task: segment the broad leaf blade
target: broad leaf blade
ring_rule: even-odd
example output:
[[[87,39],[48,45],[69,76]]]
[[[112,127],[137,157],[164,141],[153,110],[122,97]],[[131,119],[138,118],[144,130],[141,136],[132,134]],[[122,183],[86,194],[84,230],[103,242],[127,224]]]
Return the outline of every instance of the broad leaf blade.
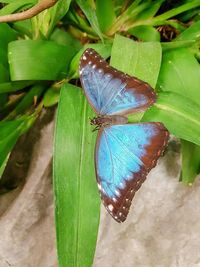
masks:
[[[188,98],[175,93],[169,92],[161,92],[158,98],[156,103],[144,114],[143,121],[150,121],[157,122],[155,121],[163,122],[164,124],[170,132],[178,137],[196,144],[200,146],[200,117],[196,114],[200,114],[200,106],[195,103]]]
[[[184,96],[188,97],[188,101],[186,103],[182,102],[181,95],[177,100],[180,104],[180,105],[174,102],[176,111],[172,117],[171,124],[176,117],[177,121],[174,121],[175,126],[176,130],[182,129],[183,133],[178,133],[178,136],[197,144],[198,142],[198,135],[195,139],[195,133],[190,133],[189,139],[184,135],[189,129],[193,129],[194,125],[192,121],[183,121],[181,118],[179,121],[175,114],[177,110],[181,111],[181,115],[186,111],[188,106],[191,105],[190,99],[195,102],[199,106],[200,92],[199,88],[200,82],[200,68],[199,64],[190,51],[186,48],[181,48],[167,51],[163,54],[163,58],[161,70],[159,76],[158,82],[158,86],[161,90],[175,92]],[[182,140],[181,144],[182,146],[182,181],[189,183],[193,182],[198,172],[199,168],[198,164],[200,156],[200,151],[199,146],[186,141]],[[197,27],[194,24],[194,32],[190,28],[185,31],[182,36],[181,40],[187,40],[188,37],[196,36]],[[193,118],[197,121],[200,119],[198,117],[199,111],[196,111],[196,114],[193,114]],[[191,112],[188,112],[189,117]],[[195,111],[195,104],[194,109]]]
[[[197,61],[191,53],[187,48],[181,48],[183,49],[178,49],[167,51],[163,54],[162,64],[158,80],[158,88],[164,91],[170,91],[178,93],[189,98],[198,103],[199,103],[200,95],[199,84],[200,86],[200,67]]]
[[[59,102],[56,126],[56,130],[54,148],[54,184],[56,211],[57,245],[59,262],[59,267],[91,267],[95,250],[99,219],[100,199],[97,190],[94,167],[94,150],[96,134],[91,132],[91,127],[88,120],[93,116],[93,112],[87,103],[80,88],[67,84],[62,88]]]
[[[111,65],[122,71],[141,79],[149,83],[153,87],[155,87],[157,80],[161,62],[161,58],[162,54],[161,46],[159,42],[148,42],[144,43],[134,42],[133,40],[123,37],[119,35],[116,35],[113,44],[111,55]]]
[[[47,41],[39,40],[35,41],[31,40],[20,40],[9,43],[9,58],[11,79],[12,81],[27,80],[56,80],[63,76],[66,76],[67,68],[75,52],[71,46],[68,47],[63,45],[60,45],[52,41]]]

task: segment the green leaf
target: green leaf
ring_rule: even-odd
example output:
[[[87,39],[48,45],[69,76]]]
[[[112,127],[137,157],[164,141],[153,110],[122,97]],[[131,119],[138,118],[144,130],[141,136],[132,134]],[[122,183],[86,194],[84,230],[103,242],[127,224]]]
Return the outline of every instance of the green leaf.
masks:
[[[13,29],[15,29],[18,33],[20,36],[24,36],[24,38],[25,38],[29,37],[27,38],[33,39],[33,36],[32,21],[30,19],[24,20],[14,22],[12,25]]]
[[[6,118],[6,120],[10,120],[15,118],[17,115],[22,114],[29,108],[33,105],[36,99],[36,102],[41,95],[46,87],[46,85],[38,84],[37,84],[30,88],[29,90],[22,99],[12,111]]]
[[[56,28],[52,34],[50,38],[53,41],[59,44],[64,45],[68,47],[68,46],[72,47],[77,53],[82,47],[82,46],[79,40],[75,38],[67,32],[59,29],[60,28]]]
[[[9,58],[11,79],[12,81],[25,80],[56,80],[62,77],[66,76],[68,66],[75,52],[71,46],[66,46],[60,45],[52,41],[46,41],[40,40],[36,41],[30,40],[20,40],[9,43]]]
[[[175,40],[179,41],[192,40],[200,40],[200,21],[196,21],[198,22],[194,23],[188,28],[179,35],[178,36]]]
[[[195,102],[199,107],[200,89],[199,91],[200,77],[200,67],[198,63],[194,57],[191,53],[187,48],[176,49],[167,51],[163,54],[163,58],[161,70],[159,75],[158,84],[158,88],[164,91],[169,91],[178,93],[185,97],[188,97],[187,103],[183,101],[182,106],[180,106],[182,101],[181,95],[178,100],[177,98],[178,104],[174,102],[174,107],[181,115],[185,112],[185,120],[181,119],[179,121],[177,116],[174,116],[170,123],[175,125],[169,126],[175,128],[173,133],[182,138],[189,141],[182,140],[182,170],[181,179],[186,183],[192,183],[197,175],[199,167],[198,164],[200,160],[200,151],[199,146],[191,143],[192,142],[198,144],[198,136],[191,132],[187,133],[191,129],[195,131],[195,124],[190,127],[193,122],[189,120],[187,122],[186,115],[187,108],[189,105],[192,110],[192,102],[190,102],[190,99]],[[188,112],[187,116],[196,120],[198,126],[198,107],[195,113],[191,116],[191,112]],[[184,42],[190,35],[193,31],[189,31],[189,33],[184,35],[183,41],[178,42]],[[182,129],[183,133],[177,132]],[[195,104],[194,109],[195,111]]]
[[[36,16],[31,19],[33,27],[33,31],[34,33],[35,39],[39,39],[43,37],[47,38],[47,40],[50,36],[55,27],[55,26],[59,21],[59,20],[63,18],[67,12],[68,11],[71,0],[58,0],[56,4],[40,13]]]
[[[158,80],[158,88],[164,91],[169,91],[176,92],[184,96],[188,97],[194,101],[198,104],[199,103],[200,95],[199,85],[200,83],[200,67],[198,63],[194,57],[186,47],[181,49],[172,50],[164,52],[163,57],[162,64]]]
[[[142,12],[137,16],[136,21],[142,20],[140,21],[150,20],[150,18],[154,17],[156,13],[157,13],[162,4],[165,0],[158,0],[156,1],[149,1],[148,6],[143,10],[142,11]]]
[[[142,25],[143,26],[139,26],[129,29],[128,32],[129,33],[134,36],[141,40],[148,42],[155,41],[160,41],[160,35],[158,31],[152,26]]]
[[[167,20],[176,16],[184,12],[195,8],[199,6],[200,6],[200,4],[199,0],[193,0],[189,1],[186,1],[185,3],[178,6],[165,12],[160,14],[152,19],[150,23],[155,26],[161,25],[166,23],[166,19]]]
[[[97,0],[96,3],[96,12],[100,28],[104,33],[111,27],[114,22],[116,18],[115,14],[114,9],[113,1],[111,0]]]
[[[44,107],[50,107],[58,103],[60,96],[60,88],[50,87],[46,92],[44,95],[43,100]]]
[[[163,122],[164,124],[171,133],[178,137],[196,144],[200,146],[200,117],[196,115],[200,113],[200,106],[188,98],[178,94],[171,92],[160,92],[159,96],[156,103],[150,109],[146,111],[142,120],[144,121]]]
[[[162,44],[163,53],[168,52],[168,50],[177,49],[186,48],[190,48],[191,52],[195,47],[196,50],[196,41],[194,40],[187,40],[185,41],[178,41],[168,42],[164,42],[160,43]]]
[[[194,144],[190,142],[183,140],[181,142],[182,162],[182,166],[181,179],[184,183],[188,184],[192,184],[194,181],[197,175],[200,171],[200,146]]]
[[[90,23],[93,29],[100,38],[102,41],[103,39],[103,38],[99,25],[95,9],[95,6],[93,5],[93,1],[87,0],[76,0],[77,3],[82,10],[85,15]]]
[[[48,11],[50,14],[50,21],[49,26],[48,35],[51,33],[58,21],[62,19],[67,12],[69,8],[71,1],[72,0],[59,0],[54,6],[48,9]]]
[[[0,110],[5,107],[6,104],[8,100],[8,95],[6,94],[1,94],[0,99]]]
[[[10,74],[9,76],[8,59],[8,55],[7,51],[8,43],[16,39],[17,38],[17,34],[6,24],[4,23],[0,23],[0,37],[1,35],[0,42],[0,83],[8,82]]]
[[[3,83],[8,81],[9,79],[9,72],[7,68],[2,64],[0,62],[0,83]]]
[[[13,92],[23,89],[28,86],[33,84],[35,82],[33,81],[17,81],[15,82],[10,82],[0,83],[0,94],[9,92]]]
[[[0,16],[10,14],[16,12],[14,11],[19,11],[24,8],[29,8],[33,6],[36,2],[36,0],[16,0],[9,3],[9,4],[5,6],[1,9],[0,10]]]
[[[116,35],[113,44],[111,55],[111,65],[122,71],[145,81],[149,83],[153,87],[155,87],[160,67],[162,53],[161,46],[159,42],[148,42],[144,43],[134,42],[133,40],[123,37],[119,35]]]
[[[56,214],[57,248],[60,267],[91,267],[92,265],[95,249],[99,222],[100,202],[95,176],[94,165],[94,150],[96,134],[92,132],[91,126],[88,118],[93,116],[93,112],[87,103],[87,101],[79,87],[67,84],[62,87],[58,109],[56,127],[54,147],[54,186]]]
[[[35,114],[30,116],[24,116],[16,120],[10,121],[1,121],[0,124],[0,168],[3,168],[4,165],[9,153],[10,153],[18,139],[20,135],[24,133],[31,127],[34,122],[36,118]]]
[[[98,43],[96,44],[88,44],[83,47],[74,57],[71,62],[69,70],[69,79],[74,78],[72,79],[77,78],[79,77],[78,70],[78,69],[80,58],[84,51],[88,48],[92,48],[96,50],[102,57],[107,58],[110,56],[111,50],[111,44],[104,44]]]
[[[10,26],[5,23],[0,23],[0,50],[7,51],[7,47],[9,42],[16,40],[17,36],[17,34]],[[7,54],[6,57],[7,59]]]
[[[0,167],[0,180],[2,176],[6,167],[10,154],[11,153],[9,153],[3,163]]]

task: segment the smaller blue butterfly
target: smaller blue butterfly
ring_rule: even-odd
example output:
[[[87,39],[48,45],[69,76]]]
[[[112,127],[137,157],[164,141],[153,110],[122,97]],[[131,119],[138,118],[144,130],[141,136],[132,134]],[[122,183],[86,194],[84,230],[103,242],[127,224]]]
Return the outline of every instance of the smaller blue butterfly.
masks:
[[[87,49],[83,54],[80,61],[80,75],[81,83],[88,101],[98,116],[90,121],[99,130],[96,144],[95,155],[95,164],[97,181],[102,201],[104,205],[112,217],[118,222],[123,222],[127,217],[133,196],[140,187],[149,172],[156,164],[158,158],[163,152],[166,146],[168,140],[169,134],[163,124],[156,122],[128,124],[126,115],[135,112],[141,111],[146,109],[155,102],[156,96],[150,85],[136,78],[119,71],[109,65],[97,52],[92,49]]]

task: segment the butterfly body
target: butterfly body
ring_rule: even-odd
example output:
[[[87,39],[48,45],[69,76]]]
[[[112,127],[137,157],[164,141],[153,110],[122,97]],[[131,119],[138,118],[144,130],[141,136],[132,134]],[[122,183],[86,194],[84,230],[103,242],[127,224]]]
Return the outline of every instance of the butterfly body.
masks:
[[[135,193],[141,186],[150,170],[156,165],[157,160],[164,150],[167,143],[169,134],[163,124],[158,122],[136,123],[128,123],[126,115],[134,112],[141,111],[146,109],[155,102],[156,96],[152,88],[146,83],[134,77],[132,77],[109,66],[107,62],[100,57],[93,49],[87,49],[82,55],[80,63],[80,77],[83,89],[89,102],[94,110],[99,115],[91,120],[91,124],[95,125],[98,133],[95,151],[95,165],[97,182],[103,204],[114,219],[118,222],[124,222],[128,214],[132,199]]]
[[[96,117],[95,116],[92,120],[91,118],[91,124],[94,125],[99,126],[98,128],[104,127],[109,125],[120,124],[125,124],[129,121],[128,120],[125,116],[116,115],[110,116],[103,115],[105,116],[100,115]]]

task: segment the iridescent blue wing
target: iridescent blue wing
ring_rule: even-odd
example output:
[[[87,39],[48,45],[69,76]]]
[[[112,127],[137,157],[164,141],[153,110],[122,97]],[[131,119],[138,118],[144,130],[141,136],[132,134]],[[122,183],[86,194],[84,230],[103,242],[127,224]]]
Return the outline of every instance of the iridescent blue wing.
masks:
[[[111,126],[102,127],[99,133],[96,146],[96,173],[98,185],[103,203],[108,211],[117,222],[122,222],[126,219],[131,203],[133,197],[135,193],[140,187],[149,171],[155,166],[158,158],[165,148],[168,138],[168,132],[161,123],[142,123],[138,124],[114,125]]]
[[[83,54],[80,61],[79,71],[80,73],[80,79],[87,98],[89,102],[97,114],[104,115],[122,114],[126,114],[146,109],[155,102],[155,94],[150,85],[134,77],[128,75],[109,66],[107,62],[96,52],[92,49],[87,49]]]

